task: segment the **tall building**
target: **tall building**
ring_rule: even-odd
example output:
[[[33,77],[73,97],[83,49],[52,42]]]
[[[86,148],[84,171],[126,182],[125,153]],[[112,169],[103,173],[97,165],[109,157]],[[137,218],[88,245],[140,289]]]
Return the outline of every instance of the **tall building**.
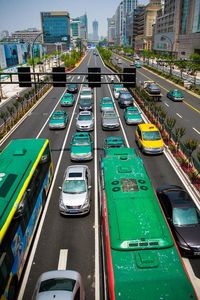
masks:
[[[82,39],[87,40],[88,36],[88,23],[87,14],[85,13],[84,15],[80,16],[80,35]]]
[[[76,18],[72,18],[70,21],[70,30],[71,42],[73,42],[77,39],[80,38],[80,18],[78,17]]]
[[[98,31],[98,23],[95,19],[95,22],[94,20],[92,24],[93,30],[93,39],[94,41],[98,41],[99,40]]]
[[[133,14],[132,14],[134,10],[137,6],[137,0],[124,0],[122,1],[121,1],[117,8],[115,15],[116,29],[116,34],[115,43],[121,45],[125,46],[128,44],[127,37],[127,31],[131,28],[128,28],[129,25],[133,23],[132,16],[133,18]]]
[[[138,15],[138,19],[139,29],[136,37],[135,38],[135,48],[136,52],[139,52],[143,50],[152,50],[153,36],[153,25],[155,24],[158,11],[160,11],[162,6],[160,0],[150,0],[149,4],[146,5],[144,11],[143,11]]]
[[[185,58],[189,58],[189,56],[193,53],[199,53],[200,55],[200,0],[177,0],[177,9],[176,18],[177,16],[179,21],[178,26],[179,29],[178,34],[178,57]]]
[[[42,32],[40,31],[35,28],[29,28],[31,29],[24,30],[14,31],[16,32],[12,33],[12,39],[14,40],[18,40],[24,42],[33,42],[37,37],[37,42],[42,42],[42,36],[37,36]]]
[[[107,34],[108,44],[110,45],[114,45],[115,39],[115,20],[114,16],[111,18],[107,18],[108,25]]]
[[[70,41],[70,17],[68,12],[66,11],[54,11],[50,12],[41,12],[41,26],[43,34],[43,42],[53,44],[58,43],[62,43],[62,42],[69,47]]]

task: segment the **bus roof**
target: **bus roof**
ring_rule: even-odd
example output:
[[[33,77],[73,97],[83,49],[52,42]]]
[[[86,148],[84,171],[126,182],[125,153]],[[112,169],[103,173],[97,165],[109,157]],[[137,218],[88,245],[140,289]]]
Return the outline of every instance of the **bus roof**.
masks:
[[[158,248],[169,247],[173,245],[173,241],[161,211],[150,181],[142,162],[141,158],[137,155],[134,149],[128,148],[119,148],[107,149],[106,156],[103,160],[104,178],[108,212],[112,210],[112,214],[109,214],[109,223],[111,246],[114,249],[123,250],[151,248]],[[137,225],[141,223],[141,227]]]
[[[36,167],[49,141],[45,139],[17,139],[11,141],[7,146],[0,154],[0,241],[1,241],[16,211],[24,192],[26,189],[31,178],[31,175]]]

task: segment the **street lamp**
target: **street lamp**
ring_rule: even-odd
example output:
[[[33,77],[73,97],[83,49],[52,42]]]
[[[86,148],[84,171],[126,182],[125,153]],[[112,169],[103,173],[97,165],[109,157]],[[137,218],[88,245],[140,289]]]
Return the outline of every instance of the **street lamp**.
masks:
[[[35,89],[36,99],[37,97],[37,92],[36,81],[35,70],[34,55],[34,45],[36,41],[38,38],[39,37],[44,34],[42,33],[44,32],[42,32],[38,34],[33,41],[32,46],[32,62],[34,77],[34,83]]]

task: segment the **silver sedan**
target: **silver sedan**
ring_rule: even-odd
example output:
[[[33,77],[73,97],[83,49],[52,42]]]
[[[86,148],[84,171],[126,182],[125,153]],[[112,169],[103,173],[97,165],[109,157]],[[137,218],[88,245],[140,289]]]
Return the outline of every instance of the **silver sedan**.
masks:
[[[92,131],[94,128],[94,120],[93,113],[90,111],[81,111],[78,115],[76,119],[76,129],[79,131]]]
[[[107,111],[103,112],[102,117],[102,129],[105,130],[118,130],[120,129],[119,116],[118,118],[116,111],[114,110],[110,110],[112,111]]]

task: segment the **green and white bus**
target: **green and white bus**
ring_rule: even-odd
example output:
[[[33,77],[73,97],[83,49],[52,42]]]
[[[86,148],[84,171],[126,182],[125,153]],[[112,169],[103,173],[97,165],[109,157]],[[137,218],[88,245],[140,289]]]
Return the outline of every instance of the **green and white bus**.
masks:
[[[53,175],[53,169],[48,139],[17,139],[11,141],[5,149],[0,154],[0,300],[16,300],[18,285],[33,237],[51,184]]]
[[[124,148],[111,148],[105,150],[105,156],[101,161],[101,168],[102,172],[101,183],[102,225],[101,223],[104,275],[105,299],[116,300],[161,300],[185,300],[198,299],[188,276],[168,226],[165,219],[142,161],[133,148]]]

